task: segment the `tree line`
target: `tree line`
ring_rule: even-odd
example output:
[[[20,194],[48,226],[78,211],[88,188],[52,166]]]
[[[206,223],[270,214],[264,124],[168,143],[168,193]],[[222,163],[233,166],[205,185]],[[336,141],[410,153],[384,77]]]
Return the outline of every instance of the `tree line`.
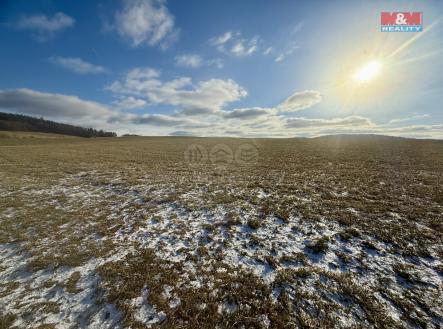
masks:
[[[6,113],[0,112],[0,130],[13,131],[22,131],[31,132],[50,133],[92,138],[90,137],[115,137],[118,135],[114,132],[108,132],[91,128],[87,128],[61,123],[56,122],[34,117],[18,114]]]

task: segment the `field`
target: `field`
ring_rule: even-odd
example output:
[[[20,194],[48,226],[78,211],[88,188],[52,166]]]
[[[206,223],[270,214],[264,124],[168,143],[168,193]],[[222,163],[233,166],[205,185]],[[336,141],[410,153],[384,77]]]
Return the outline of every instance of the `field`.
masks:
[[[0,328],[334,328],[441,328],[443,324],[443,141],[419,140],[371,136],[342,136],[307,139],[245,139],[180,137],[62,138],[42,134],[22,136],[0,133]]]

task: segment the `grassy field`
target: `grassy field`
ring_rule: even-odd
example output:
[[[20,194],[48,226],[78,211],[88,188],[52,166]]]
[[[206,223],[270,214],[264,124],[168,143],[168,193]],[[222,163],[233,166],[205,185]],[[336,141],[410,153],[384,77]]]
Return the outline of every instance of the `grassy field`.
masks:
[[[0,328],[285,328],[440,328],[443,323],[443,142],[370,136],[326,137],[311,139],[243,139],[175,137],[140,137],[89,139],[0,133]]]

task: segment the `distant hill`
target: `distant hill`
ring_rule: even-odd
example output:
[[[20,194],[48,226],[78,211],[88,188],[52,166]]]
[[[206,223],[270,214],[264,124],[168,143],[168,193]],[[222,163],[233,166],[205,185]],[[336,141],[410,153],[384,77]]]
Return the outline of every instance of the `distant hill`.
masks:
[[[0,112],[0,131],[19,131],[30,132],[49,133],[83,137],[117,137],[116,133],[112,132],[106,132],[102,130],[98,130],[91,128],[85,128],[56,122],[24,115],[7,113]]]
[[[332,135],[326,135],[315,137],[313,138],[316,139],[342,139],[361,140],[404,140],[408,139],[408,138],[396,136],[392,136],[379,134],[334,134]]]

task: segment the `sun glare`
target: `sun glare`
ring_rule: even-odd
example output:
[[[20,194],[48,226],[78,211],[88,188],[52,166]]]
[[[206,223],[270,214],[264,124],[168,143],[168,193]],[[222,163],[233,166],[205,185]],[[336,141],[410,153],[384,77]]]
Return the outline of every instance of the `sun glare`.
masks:
[[[353,76],[355,81],[359,83],[365,83],[370,81],[374,79],[381,73],[382,65],[379,61],[374,60],[374,61],[369,62],[367,63],[355,72],[354,76]]]

